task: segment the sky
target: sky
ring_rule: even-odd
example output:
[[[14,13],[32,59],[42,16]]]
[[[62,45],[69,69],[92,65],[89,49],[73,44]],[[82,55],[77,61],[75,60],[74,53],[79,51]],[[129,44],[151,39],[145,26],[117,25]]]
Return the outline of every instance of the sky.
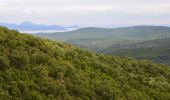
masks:
[[[85,26],[106,27],[124,26],[133,25],[163,25],[170,26],[170,0],[0,0],[0,22],[16,23],[20,23],[26,21],[30,21],[39,24],[48,24],[60,25],[69,26],[74,25]]]

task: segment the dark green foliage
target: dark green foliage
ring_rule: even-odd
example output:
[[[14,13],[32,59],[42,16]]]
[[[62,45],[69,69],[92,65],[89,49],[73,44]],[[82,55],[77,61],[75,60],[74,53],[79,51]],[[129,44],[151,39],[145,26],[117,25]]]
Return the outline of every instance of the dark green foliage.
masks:
[[[38,38],[28,35],[21,34],[15,31],[0,27],[0,68],[0,100],[114,100],[166,100],[170,99],[170,68],[166,66],[162,65],[155,64],[147,61],[138,61],[132,58],[101,55],[82,50],[71,45],[66,44],[61,42],[55,42]]]
[[[15,50],[13,50],[10,54],[10,59],[11,57],[10,61],[11,59],[11,64],[15,66],[16,67],[21,68],[28,65],[29,63],[29,57],[27,53],[22,51],[17,50],[19,51]]]
[[[129,56],[134,57],[141,60],[149,60],[159,63],[170,65],[170,38],[163,38],[161,39],[157,39],[149,41],[147,41],[135,44],[121,45],[114,45],[106,49],[101,52],[102,53],[110,54],[120,56]]]
[[[9,61],[6,57],[0,56],[0,69],[4,69],[9,67]]]

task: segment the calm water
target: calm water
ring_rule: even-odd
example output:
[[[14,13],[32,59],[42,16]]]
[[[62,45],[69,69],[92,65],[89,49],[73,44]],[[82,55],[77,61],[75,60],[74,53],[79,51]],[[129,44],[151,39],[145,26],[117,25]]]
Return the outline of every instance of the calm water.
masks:
[[[59,32],[63,32],[72,31],[77,29],[79,28],[69,28],[65,30],[46,30],[32,31],[19,31],[22,33],[27,33],[31,34],[40,33],[50,33]]]

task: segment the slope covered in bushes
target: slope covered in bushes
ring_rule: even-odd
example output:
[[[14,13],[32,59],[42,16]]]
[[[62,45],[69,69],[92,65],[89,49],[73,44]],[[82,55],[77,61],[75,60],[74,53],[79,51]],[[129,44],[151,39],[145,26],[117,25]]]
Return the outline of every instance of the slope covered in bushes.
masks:
[[[66,44],[61,42],[55,42],[38,38],[28,35],[21,34],[16,31],[5,29],[7,28],[0,27],[0,99],[3,100],[64,100],[105,100],[121,100],[136,100],[145,99],[152,100],[156,99],[161,100],[165,100],[170,99],[170,70],[167,66],[155,64],[147,61],[138,61],[132,58],[126,58],[110,56],[103,55],[97,54],[82,50],[71,45]]]
[[[133,57],[140,60],[144,60],[145,59],[150,60],[157,63],[161,63],[163,64],[170,65],[170,38],[161,38],[163,39],[158,39],[142,42],[134,44],[120,45],[114,45],[100,52],[102,53],[114,55],[121,56],[128,56]]]

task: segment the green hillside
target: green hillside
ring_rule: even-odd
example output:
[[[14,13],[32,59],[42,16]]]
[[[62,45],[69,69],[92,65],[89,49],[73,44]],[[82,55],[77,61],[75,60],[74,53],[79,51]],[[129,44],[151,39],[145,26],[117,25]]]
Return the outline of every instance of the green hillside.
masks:
[[[170,100],[170,67],[162,65],[156,64],[146,61],[138,61],[132,58],[111,56],[104,55],[88,52],[90,51],[85,51],[71,45],[66,44],[61,42],[54,42],[52,41],[34,37],[30,35],[21,34],[16,31],[0,27],[0,100]]]
[[[157,39],[149,41],[147,41],[135,44],[125,45],[114,45],[100,52],[102,53],[115,55],[122,56],[129,56],[134,57],[138,59],[152,60],[152,61],[156,62],[170,65],[170,38],[165,38],[161,39]]]
[[[77,45],[83,48],[90,49],[88,50],[96,51],[98,52],[111,46],[117,44],[127,44],[136,43],[149,40],[158,39],[163,38],[170,37],[170,29],[169,27],[157,26],[136,26],[132,27],[116,28],[95,28],[91,27],[87,28],[83,28],[78,30],[67,32],[49,33],[40,33],[35,35],[38,36],[45,38],[56,40],[62,40],[67,42],[73,44]]]

